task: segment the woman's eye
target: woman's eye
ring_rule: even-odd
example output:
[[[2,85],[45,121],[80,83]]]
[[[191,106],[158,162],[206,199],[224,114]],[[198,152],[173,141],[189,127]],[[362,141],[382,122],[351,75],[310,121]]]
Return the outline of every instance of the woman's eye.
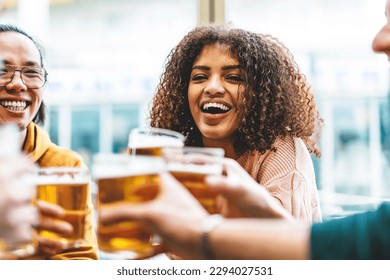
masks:
[[[194,75],[192,78],[193,81],[197,81],[205,79],[207,79],[207,76],[198,74],[199,75]]]
[[[231,80],[235,82],[240,82],[240,83],[244,82],[244,80],[241,76],[237,75],[231,75],[226,78],[229,80]]]

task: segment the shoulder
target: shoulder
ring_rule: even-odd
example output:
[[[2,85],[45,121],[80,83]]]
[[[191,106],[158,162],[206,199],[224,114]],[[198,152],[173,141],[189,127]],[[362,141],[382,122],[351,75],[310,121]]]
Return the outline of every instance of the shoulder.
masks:
[[[301,138],[294,137],[289,135],[288,135],[284,137],[277,138],[274,144],[273,143],[273,148],[278,152],[279,150],[279,153],[295,155],[295,154],[303,152],[308,152],[307,148],[305,144]]]
[[[296,178],[301,177],[306,177],[308,172],[312,173],[312,162],[308,151],[303,141],[299,138],[287,136],[282,138],[278,138],[273,145],[273,149],[258,157],[258,166],[257,171],[258,173],[257,178],[263,183],[271,181],[277,178],[281,178],[294,173]]]
[[[276,168],[280,168],[290,170],[295,169],[296,164],[297,152],[301,150],[300,143],[300,139],[289,136],[283,137],[277,138],[274,144],[272,149],[268,155],[266,163],[270,164]]]
[[[291,136],[287,136],[277,140],[274,145],[275,151],[272,156],[278,162],[282,161],[284,165],[286,165],[297,170],[306,169],[308,163],[311,169],[312,164],[312,160],[309,152],[304,142],[301,138]]]
[[[70,149],[59,146],[53,143],[51,143],[51,144],[45,153],[42,157],[40,161],[40,165],[43,166],[85,166],[84,162],[80,154]]]

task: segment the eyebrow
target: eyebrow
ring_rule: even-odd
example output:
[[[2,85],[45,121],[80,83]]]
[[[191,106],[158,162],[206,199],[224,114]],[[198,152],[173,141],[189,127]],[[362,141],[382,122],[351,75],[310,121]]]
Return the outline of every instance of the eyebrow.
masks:
[[[226,65],[228,66],[224,66],[220,69],[225,70],[238,69],[241,67],[238,65]],[[212,68],[208,66],[199,65],[195,65],[192,69],[193,70],[197,69],[204,70],[209,70]]]
[[[42,67],[39,65],[41,64],[33,61],[28,61],[21,66],[37,66]],[[11,62],[5,59],[3,61],[2,59],[3,65],[14,65]]]

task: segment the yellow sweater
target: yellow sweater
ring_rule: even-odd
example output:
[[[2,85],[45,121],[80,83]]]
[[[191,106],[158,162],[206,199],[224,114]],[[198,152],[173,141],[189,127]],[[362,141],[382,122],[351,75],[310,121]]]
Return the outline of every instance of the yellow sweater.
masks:
[[[289,136],[276,140],[273,146],[277,151],[269,150],[263,155],[256,151],[249,151],[240,156],[237,160],[240,164],[255,180],[266,188],[298,221],[309,224],[322,221],[320,206],[313,165],[308,151],[305,145],[301,139]]]
[[[30,156],[40,167],[63,166],[76,167],[85,165],[80,155],[74,151],[58,146],[51,142],[49,135],[35,123],[30,123],[27,129],[27,134],[23,148],[23,152]],[[70,259],[98,259],[98,250],[96,236],[93,227],[93,207],[91,198],[89,195],[87,203],[87,212],[85,230],[85,240],[87,241],[87,245],[72,249],[67,250],[63,253],[51,256],[47,259],[59,260]],[[44,259],[44,256],[38,255],[33,257],[33,259]]]

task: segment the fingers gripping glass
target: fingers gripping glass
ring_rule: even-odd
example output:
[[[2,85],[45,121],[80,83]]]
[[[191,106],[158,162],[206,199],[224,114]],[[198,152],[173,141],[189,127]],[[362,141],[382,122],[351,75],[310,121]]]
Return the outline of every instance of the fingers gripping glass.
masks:
[[[47,78],[47,73],[45,69],[41,67],[37,66],[26,66],[19,68],[14,67],[16,66],[10,65],[5,65],[0,68],[0,86],[7,86],[11,82],[15,75],[15,72],[18,71],[20,72],[21,79],[27,88],[32,89],[37,89],[42,87],[45,85]]]

